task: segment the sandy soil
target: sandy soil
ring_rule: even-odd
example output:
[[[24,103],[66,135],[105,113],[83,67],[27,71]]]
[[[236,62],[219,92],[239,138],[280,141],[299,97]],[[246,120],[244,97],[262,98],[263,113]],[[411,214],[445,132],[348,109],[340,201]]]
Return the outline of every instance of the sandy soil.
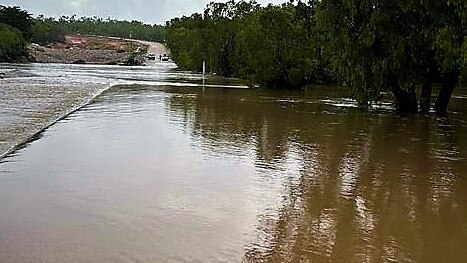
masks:
[[[136,51],[140,51],[140,57],[142,58],[146,52],[158,55],[169,53],[163,44],[148,41],[132,40],[110,37],[102,37],[94,36],[92,37],[76,35],[66,36],[66,42],[49,45],[45,47],[35,44],[29,46],[30,53],[36,62],[45,63],[78,63],[101,64],[116,64],[124,62],[128,59],[131,50]]]

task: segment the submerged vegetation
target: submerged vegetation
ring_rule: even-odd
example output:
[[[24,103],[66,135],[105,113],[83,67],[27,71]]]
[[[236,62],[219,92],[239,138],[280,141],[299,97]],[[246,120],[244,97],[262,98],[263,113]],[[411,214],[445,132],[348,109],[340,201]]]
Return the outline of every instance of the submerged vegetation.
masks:
[[[177,18],[169,22],[167,26],[168,43],[173,57],[180,67],[192,70],[201,70],[202,60],[207,62],[209,71],[228,77],[234,76],[244,78],[258,84],[276,88],[302,88],[306,83],[325,82],[335,82],[336,80],[330,69],[330,63],[323,55],[323,50],[320,45],[321,34],[317,31],[315,16],[315,7],[300,3],[296,5],[288,4],[280,6],[270,5],[266,7],[261,7],[254,2],[238,2],[230,1],[226,3],[210,3],[206,8],[203,15],[195,14],[189,17]]]
[[[432,91],[440,89],[432,109],[445,113],[453,91],[466,72],[467,44],[467,2],[446,0],[399,1],[327,0],[290,1],[281,5],[261,6],[254,1],[230,1],[223,3],[212,2],[206,6],[204,12],[173,19],[164,26],[143,24],[137,21],[104,20],[96,17],[90,18],[62,17],[58,19],[41,17],[34,18],[19,7],[0,7],[0,61],[16,61],[27,56],[26,47],[29,41],[43,45],[63,41],[65,34],[102,35],[162,42],[166,41],[172,53],[172,57],[182,69],[201,71],[205,61],[209,72],[228,77],[241,77],[251,84],[274,88],[303,89],[306,85],[321,83],[347,85],[362,107],[367,107],[386,94],[391,94],[399,110],[409,112],[428,112],[432,107]]]
[[[174,59],[182,68],[201,71],[202,61],[206,61],[210,72],[229,77],[233,76],[244,78],[254,83],[275,88],[302,88],[306,85],[320,82],[346,84],[363,107],[368,106],[387,92],[392,95],[399,110],[409,112],[430,111],[432,87],[439,84],[440,89],[434,108],[438,112],[446,111],[453,89],[458,85],[461,73],[465,71],[467,44],[467,2],[446,0],[398,1],[327,0],[291,1],[283,5],[262,7],[254,1],[231,1],[224,3],[210,3],[202,14],[195,13],[189,17],[175,18],[167,24],[167,39]]]

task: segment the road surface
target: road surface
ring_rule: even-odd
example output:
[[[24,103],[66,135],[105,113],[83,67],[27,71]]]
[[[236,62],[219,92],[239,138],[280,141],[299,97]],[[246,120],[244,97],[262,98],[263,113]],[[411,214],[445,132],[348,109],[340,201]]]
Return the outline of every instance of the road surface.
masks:
[[[157,58],[160,55],[167,54],[171,53],[170,52],[166,46],[160,43],[147,41],[139,40],[133,40],[135,41],[142,44],[147,45],[148,47],[147,53],[152,53],[156,55]]]

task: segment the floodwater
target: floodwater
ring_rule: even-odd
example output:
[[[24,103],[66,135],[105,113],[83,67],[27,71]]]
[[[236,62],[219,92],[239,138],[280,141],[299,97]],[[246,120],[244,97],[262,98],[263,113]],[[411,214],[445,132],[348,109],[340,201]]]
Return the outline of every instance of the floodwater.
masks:
[[[457,89],[448,116],[394,114],[389,103],[381,103],[366,113],[361,111],[336,87],[313,87],[306,91],[294,92],[235,89],[236,82],[209,78],[205,87],[199,75],[174,71],[172,66],[162,65],[136,69],[118,67],[33,65],[23,71],[34,73],[34,77],[21,77],[20,86],[49,90],[48,85],[38,87],[34,78],[42,78],[46,84],[58,78],[54,74],[65,74],[61,87],[71,85],[72,105],[79,105],[99,94],[91,103],[58,121],[21,148],[0,161],[0,262],[464,262],[467,254],[467,90]],[[56,117],[30,118],[20,112],[62,112],[73,110],[59,95],[53,95],[59,99],[24,107],[9,100],[9,111],[2,111],[0,128],[14,134],[11,126],[32,122],[41,127]],[[16,90],[13,79],[2,87]],[[28,90],[24,88],[17,93],[28,95]],[[34,130],[22,129],[23,135]]]

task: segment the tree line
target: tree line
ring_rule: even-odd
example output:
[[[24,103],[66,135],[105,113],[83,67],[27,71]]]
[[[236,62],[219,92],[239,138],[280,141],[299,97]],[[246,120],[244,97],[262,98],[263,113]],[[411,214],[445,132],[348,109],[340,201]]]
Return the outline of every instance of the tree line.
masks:
[[[35,33],[33,41],[37,43],[46,43],[55,42],[61,38],[59,37],[68,34],[79,34],[90,35],[109,36],[125,38],[132,38],[150,41],[163,42],[165,37],[165,27],[161,25],[148,25],[136,20],[130,21],[123,21],[111,19],[104,19],[97,17],[88,18],[86,17],[76,18],[76,16],[63,16],[57,19],[40,16],[34,20],[34,31]]]
[[[16,61],[21,58],[27,57],[26,43],[48,44],[59,42],[63,42],[65,34],[73,34],[96,35],[130,38],[159,42],[163,42],[165,38],[165,27],[157,24],[150,25],[137,21],[124,21],[109,19],[103,19],[96,17],[91,18],[71,16],[72,17],[63,16],[58,19],[52,18],[47,18],[41,15],[35,18],[25,10],[23,10],[17,6],[0,6],[0,61]]]
[[[167,23],[167,39],[173,58],[181,68],[200,71],[205,60],[209,71],[223,76],[244,78],[252,83],[274,88],[292,88],[299,89],[309,84],[322,83],[343,84],[348,86],[361,106],[367,107],[387,93],[391,94],[399,110],[409,112],[428,112],[431,106],[433,87],[440,86],[433,109],[440,113],[446,111],[452,93],[465,69],[467,51],[467,2],[446,0],[393,1],[381,0],[327,0],[291,1],[281,5],[261,6],[254,1],[230,1],[223,3],[209,3],[202,14],[196,13],[187,17],[176,18]]]

